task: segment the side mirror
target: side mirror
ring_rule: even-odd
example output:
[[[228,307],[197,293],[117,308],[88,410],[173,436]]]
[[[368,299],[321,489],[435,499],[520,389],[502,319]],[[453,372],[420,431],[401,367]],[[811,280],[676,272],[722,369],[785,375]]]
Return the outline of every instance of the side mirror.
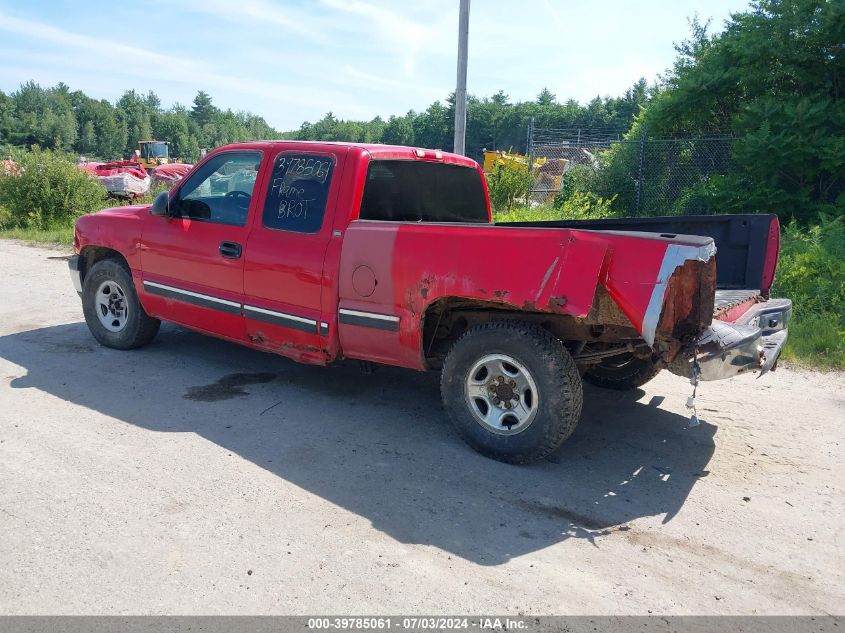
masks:
[[[169,193],[165,191],[158,194],[153,203],[150,209],[150,213],[155,216],[170,217],[169,197]]]

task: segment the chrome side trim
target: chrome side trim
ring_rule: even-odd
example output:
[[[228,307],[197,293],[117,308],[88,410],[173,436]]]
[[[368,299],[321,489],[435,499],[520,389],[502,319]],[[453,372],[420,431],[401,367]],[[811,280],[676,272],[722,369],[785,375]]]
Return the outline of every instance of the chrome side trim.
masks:
[[[392,315],[345,309],[339,309],[339,321],[343,324],[360,326],[389,331],[398,331],[400,318],[398,316]]]
[[[317,320],[310,319],[287,313],[279,312],[245,304],[243,309],[246,317],[280,326],[298,330],[310,333],[316,333],[317,329]]]
[[[367,312],[344,309],[339,309],[340,314],[356,316],[389,321],[400,321],[398,316]]]
[[[241,303],[183,289],[152,281],[144,280],[144,288],[148,293],[206,308],[216,310],[230,314],[242,315]]]
[[[241,304],[239,303],[213,296],[195,292],[146,280],[143,282],[145,287],[149,287],[164,290],[186,296],[205,300],[233,307],[241,308]]]

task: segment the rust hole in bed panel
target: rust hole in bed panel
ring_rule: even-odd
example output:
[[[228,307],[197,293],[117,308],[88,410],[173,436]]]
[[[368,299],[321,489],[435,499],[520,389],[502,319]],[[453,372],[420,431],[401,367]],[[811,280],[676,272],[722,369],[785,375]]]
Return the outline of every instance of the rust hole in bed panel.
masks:
[[[672,339],[677,342],[685,343],[710,325],[713,315],[716,284],[716,259],[712,258],[708,261],[688,260],[672,274],[669,280],[662,312],[655,337],[663,339]]]

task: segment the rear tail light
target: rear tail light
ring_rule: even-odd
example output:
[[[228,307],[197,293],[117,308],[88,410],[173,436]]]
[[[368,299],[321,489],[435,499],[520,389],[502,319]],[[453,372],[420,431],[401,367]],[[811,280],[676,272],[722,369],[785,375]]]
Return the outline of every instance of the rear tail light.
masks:
[[[764,261],[761,289],[761,294],[768,296],[769,291],[774,281],[780,245],[780,229],[779,222],[777,217],[773,217],[770,223],[766,243],[766,253]]]

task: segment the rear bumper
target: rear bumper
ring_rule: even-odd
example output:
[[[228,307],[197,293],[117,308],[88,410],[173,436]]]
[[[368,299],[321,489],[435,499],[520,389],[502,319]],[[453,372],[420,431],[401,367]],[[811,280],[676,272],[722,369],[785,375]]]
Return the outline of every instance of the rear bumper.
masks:
[[[68,260],[68,264],[71,280],[76,291],[81,296],[82,294],[82,287],[81,276],[79,266],[79,255],[73,255]]]
[[[701,380],[717,380],[730,378],[743,373],[758,371],[761,376],[775,367],[787,338],[787,330],[792,310],[791,300],[786,299],[774,299],[754,305],[734,323],[715,320],[699,339],[697,359],[699,364]],[[692,357],[679,357],[669,367],[671,372],[690,378],[692,370]]]

